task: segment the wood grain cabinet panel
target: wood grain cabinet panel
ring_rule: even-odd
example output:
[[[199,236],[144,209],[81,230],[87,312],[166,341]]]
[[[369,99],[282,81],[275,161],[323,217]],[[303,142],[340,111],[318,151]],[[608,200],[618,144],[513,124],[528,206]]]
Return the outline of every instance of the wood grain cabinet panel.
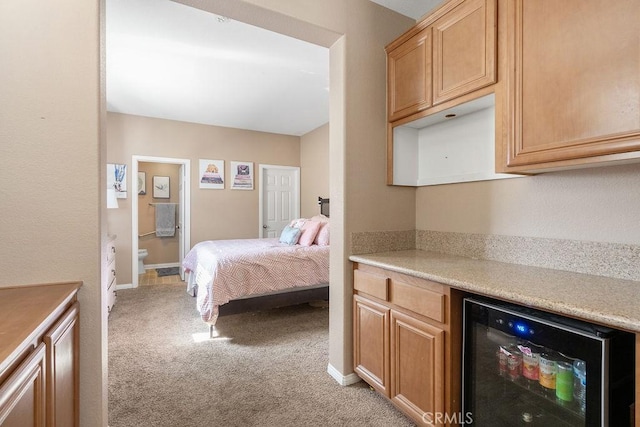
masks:
[[[366,382],[389,399],[399,409],[421,426],[431,426],[435,415],[440,417],[447,413],[452,414],[460,411],[461,382],[460,377],[461,319],[461,294],[442,284],[372,266],[355,264],[354,271],[354,370]],[[389,278],[389,301],[384,301],[359,290],[366,287],[371,277],[376,278]]]
[[[79,386],[78,382],[79,374],[79,350],[78,303],[76,302],[50,331],[45,335],[44,340],[47,347],[47,426],[79,426]]]
[[[45,344],[40,344],[0,387],[0,427],[45,427]]]
[[[399,46],[389,51],[387,56],[388,78],[388,108],[389,122],[428,108],[432,103],[432,50],[431,27],[424,29]]]
[[[492,84],[496,82],[496,0],[467,0],[445,15],[433,23],[433,103],[435,105]]]
[[[389,397],[389,316],[390,310],[385,306],[355,295],[354,300],[354,369],[367,383],[386,396]]]
[[[414,418],[428,422],[430,418],[424,414],[443,414],[445,410],[444,402],[445,390],[445,368],[444,359],[445,333],[442,329],[396,311],[391,311],[391,322],[391,400]]]
[[[362,293],[364,293],[380,299],[386,301],[388,300],[389,282],[389,277],[364,272],[359,270],[354,270],[354,289]]]
[[[601,156],[618,155],[616,159],[640,157],[640,142],[640,32],[638,26],[640,3],[636,0],[597,1],[571,0],[556,1],[552,0],[507,0],[507,91],[508,97],[507,170],[539,170],[607,160]]]
[[[79,305],[76,298],[81,282],[71,282],[1,288],[0,296],[0,427],[79,427]]]
[[[417,313],[430,318],[438,322],[445,322],[445,310],[446,296],[441,293],[418,287],[403,282],[398,280],[393,280],[391,284],[390,301],[395,304],[413,312]]]

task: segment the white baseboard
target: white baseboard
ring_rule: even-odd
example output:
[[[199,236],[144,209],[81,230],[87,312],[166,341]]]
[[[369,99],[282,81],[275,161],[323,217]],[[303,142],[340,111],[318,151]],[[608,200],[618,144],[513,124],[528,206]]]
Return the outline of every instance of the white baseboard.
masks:
[[[327,372],[342,386],[346,386],[357,383],[362,380],[357,374],[353,373],[345,376],[334,367],[330,364],[328,364]]]
[[[116,290],[131,289],[135,288],[134,287],[132,283],[128,283],[130,284],[116,284]]]

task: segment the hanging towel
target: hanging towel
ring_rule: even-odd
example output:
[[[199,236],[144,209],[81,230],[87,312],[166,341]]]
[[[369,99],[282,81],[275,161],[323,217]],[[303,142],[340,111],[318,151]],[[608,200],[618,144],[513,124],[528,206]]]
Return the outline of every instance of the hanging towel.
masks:
[[[158,203],[155,210],[156,220],[156,237],[171,237],[175,235],[176,204]]]

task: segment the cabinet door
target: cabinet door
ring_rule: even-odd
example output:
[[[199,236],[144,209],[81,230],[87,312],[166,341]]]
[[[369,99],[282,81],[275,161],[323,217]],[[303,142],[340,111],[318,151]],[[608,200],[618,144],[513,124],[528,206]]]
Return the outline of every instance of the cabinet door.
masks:
[[[78,320],[79,306],[77,301],[49,331],[44,337],[44,341],[47,347],[47,426],[79,426],[79,393],[79,325]]]
[[[0,427],[43,427],[45,423],[45,380],[44,376],[45,368],[45,344],[40,344],[0,387]]]
[[[444,362],[445,342],[445,332],[439,328],[401,313],[392,310],[390,316],[391,334],[391,399],[394,403],[422,425],[431,425],[437,417],[445,413],[445,366]]]
[[[457,97],[496,82],[496,0],[467,0],[439,19],[433,25],[433,101],[434,105]]]
[[[552,162],[563,162],[559,166],[598,161],[592,157],[614,154],[619,158],[639,157],[640,153],[630,153],[640,149],[640,32],[638,26],[640,3],[636,0],[597,1],[571,0],[540,0],[534,1],[508,0],[507,7],[508,72],[507,77],[508,108],[507,167],[525,166],[522,170],[535,170],[531,165],[555,166]]]
[[[431,27],[424,29],[417,34],[389,52],[387,57],[388,75],[388,105],[389,121],[393,121],[429,107],[432,103],[432,85],[431,81],[432,73],[432,52]]]
[[[370,385],[386,396],[389,397],[389,315],[390,311],[387,307],[354,294],[354,370]]]

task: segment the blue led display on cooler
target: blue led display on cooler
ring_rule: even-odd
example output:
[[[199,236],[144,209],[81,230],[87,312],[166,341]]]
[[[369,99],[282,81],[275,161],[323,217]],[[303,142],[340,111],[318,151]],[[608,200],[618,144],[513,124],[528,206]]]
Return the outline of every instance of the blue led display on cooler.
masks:
[[[529,330],[528,326],[524,323],[518,322],[514,324],[515,331],[519,334],[527,334]]]

